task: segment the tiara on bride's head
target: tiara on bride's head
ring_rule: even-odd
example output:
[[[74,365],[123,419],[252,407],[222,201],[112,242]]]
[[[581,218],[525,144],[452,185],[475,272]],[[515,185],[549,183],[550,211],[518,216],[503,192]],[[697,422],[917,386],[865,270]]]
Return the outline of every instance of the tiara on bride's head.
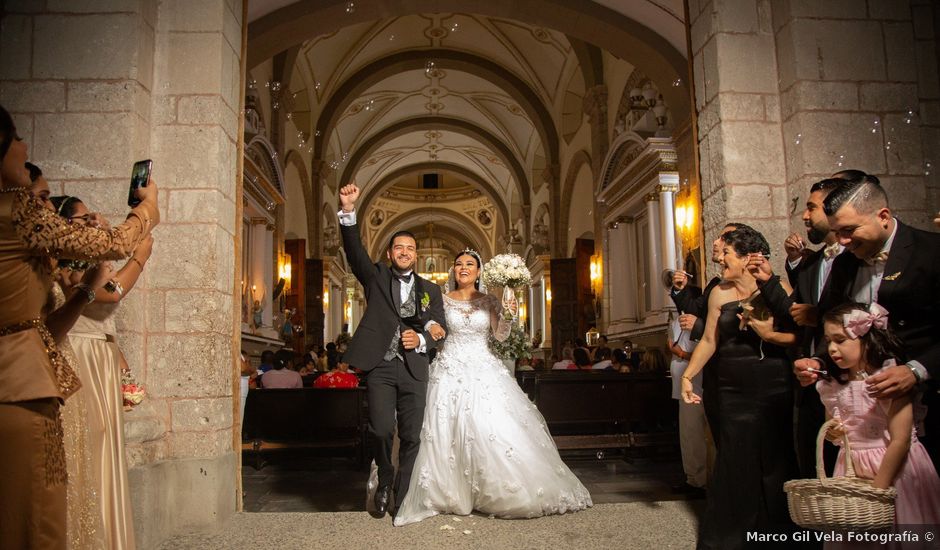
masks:
[[[469,247],[465,247],[462,251],[458,253],[456,257],[466,254],[468,254],[476,258],[482,268],[482,258],[480,254],[475,250]]]

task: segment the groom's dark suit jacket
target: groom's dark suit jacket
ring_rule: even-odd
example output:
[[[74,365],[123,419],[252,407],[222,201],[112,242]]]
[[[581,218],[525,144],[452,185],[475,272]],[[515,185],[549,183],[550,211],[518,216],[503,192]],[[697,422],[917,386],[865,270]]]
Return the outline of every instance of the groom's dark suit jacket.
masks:
[[[926,368],[930,375],[924,395],[924,404],[928,406],[926,429],[929,441],[925,441],[936,465],[940,456],[940,401],[937,393],[940,388],[940,234],[920,230],[898,222],[898,228],[885,265],[884,276],[879,289],[877,302],[888,311],[889,326],[899,338],[907,355],[905,359],[918,361]],[[851,253],[843,253],[835,259],[830,275],[828,291],[824,293],[819,305],[820,316],[841,303],[853,300],[851,293],[857,273],[863,262]]]
[[[425,325],[432,319],[446,329],[440,286],[423,279],[414,273],[415,280],[412,291],[415,297],[415,316],[403,320],[399,313],[400,302],[399,283],[386,263],[373,263],[363,246],[357,225],[341,225],[343,248],[352,271],[364,288],[367,303],[367,307],[344,356],[344,361],[364,371],[370,371],[382,361],[395,332],[410,328],[423,335],[428,350],[435,348],[444,341],[435,341],[425,330]],[[428,381],[428,354],[400,349],[407,368],[413,377],[420,381]],[[426,294],[429,300],[426,306],[422,306],[422,300]]]

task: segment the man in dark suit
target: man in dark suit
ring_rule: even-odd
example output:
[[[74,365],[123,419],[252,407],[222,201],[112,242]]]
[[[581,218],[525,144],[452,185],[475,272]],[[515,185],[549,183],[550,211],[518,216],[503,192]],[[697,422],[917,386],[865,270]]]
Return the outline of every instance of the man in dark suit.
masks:
[[[830,178],[814,183],[811,187],[802,219],[806,228],[806,237],[813,244],[825,244],[823,248],[813,252],[804,245],[801,237],[795,234],[789,236],[784,244],[787,255],[786,269],[794,290],[791,299],[790,313],[794,320],[802,329],[802,336],[796,358],[812,357],[824,341],[822,327],[819,322],[817,307],[821,297],[828,287],[827,283],[835,258],[845,250],[830,230],[823,206],[823,201],[830,192],[844,183],[844,179]],[[798,391],[795,398],[796,414],[796,448],[801,477],[808,478],[815,477],[816,438],[819,428],[825,421],[825,409],[814,386],[805,386]],[[824,456],[827,470],[831,475],[838,452],[835,446],[827,442],[824,449]]]
[[[340,189],[340,201],[342,209],[339,213],[344,252],[353,272],[365,291],[367,307],[344,357],[345,362],[367,373],[369,416],[369,431],[373,441],[374,456],[378,470],[378,486],[374,499],[377,516],[382,518],[389,507],[390,493],[394,490],[396,506],[400,506],[407,491],[419,446],[429,376],[427,350],[436,347],[443,337],[446,326],[440,287],[419,277],[413,270],[418,256],[415,236],[404,230],[392,236],[386,254],[391,266],[383,262],[373,263],[363,246],[356,222],[355,204],[361,191],[354,183]],[[392,460],[392,450],[396,419],[400,444],[399,453],[399,471],[396,477]]]
[[[936,467],[940,456],[940,402],[937,391],[940,380],[940,268],[940,235],[916,229],[902,223],[892,216],[886,195],[876,179],[867,176],[832,190],[823,203],[832,231],[849,253],[838,256],[833,265],[829,281],[829,291],[822,297],[818,308],[820,316],[833,307],[846,301],[866,303],[876,302],[888,310],[890,327],[900,339],[907,353],[906,363],[893,368],[887,368],[866,379],[871,395],[877,398],[893,398],[911,391],[919,384],[924,391],[923,400],[928,409],[925,434],[922,440]],[[808,370],[824,363],[818,349],[816,358],[795,361],[794,370],[803,385],[814,383],[818,375]]]

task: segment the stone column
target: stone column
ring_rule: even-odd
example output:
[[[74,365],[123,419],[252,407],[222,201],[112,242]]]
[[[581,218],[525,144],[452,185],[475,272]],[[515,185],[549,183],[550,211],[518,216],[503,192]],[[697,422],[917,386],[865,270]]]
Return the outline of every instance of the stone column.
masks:
[[[647,260],[650,301],[647,308],[650,312],[658,312],[663,308],[664,298],[660,288],[659,281],[663,265],[662,253],[660,249],[661,241],[661,230],[659,196],[656,192],[648,194],[645,198],[648,220],[648,245],[650,253]]]
[[[678,173],[672,172],[661,172],[659,176],[660,184],[657,188],[659,193],[660,211],[660,220],[662,264],[664,269],[676,270],[677,266],[677,246],[674,203],[675,195],[678,191]]]
[[[767,0],[714,0],[689,3],[695,91],[695,106],[698,112],[698,143],[701,161],[701,182],[704,242],[710,243],[728,220],[744,221],[762,231],[773,246],[780,247],[789,230],[786,222],[789,212],[777,82],[777,57],[771,20],[771,2]],[[775,264],[775,269],[781,273],[784,266]]]
[[[241,0],[130,0],[106,3],[97,0],[6,1],[0,34],[0,100],[13,114],[35,162],[43,168],[55,191],[78,195],[116,221],[126,212],[126,191],[133,161],[153,158],[155,180],[159,183],[162,224],[154,231],[155,249],[142,278],[117,310],[118,342],[139,381],[149,389],[145,402],[124,416],[137,544],[149,549],[182,530],[215,528],[234,512],[237,500],[237,456],[233,447],[234,386],[238,337],[233,335],[240,283],[234,258],[241,227],[235,215],[240,194],[236,172],[239,134],[243,9]]]
[[[607,239],[605,239],[605,256],[608,260],[605,264],[605,294],[608,298],[605,302],[606,313],[605,318],[609,320],[608,325],[617,321],[631,316],[628,307],[632,301],[631,294],[627,289],[633,289],[637,287],[631,284],[627,271],[631,262],[628,255],[627,236],[627,223],[619,220],[611,223],[607,230]],[[610,291],[611,287],[619,289],[616,293]]]
[[[560,166],[557,164],[553,164],[544,168],[541,175],[544,185],[547,185],[550,193],[550,199],[549,210],[551,220],[556,223],[552,224],[554,228],[549,228],[548,238],[546,243],[543,246],[553,255],[559,255],[564,254],[566,239],[566,233],[558,225],[557,220],[561,219],[560,216],[561,209],[567,205],[566,201],[562,200],[561,194],[560,175]]]
[[[892,210],[907,223],[932,230],[931,219],[940,206],[940,180],[927,163],[936,164],[940,147],[940,85],[937,74],[936,23],[929,1],[884,0],[875,2],[782,2],[773,4],[773,26],[776,42],[787,176],[790,199],[802,205],[813,182],[844,168],[856,168],[878,175],[888,194]],[[791,214],[791,226],[800,227],[798,207]]]
[[[549,358],[552,345],[551,304],[550,296],[551,284],[550,269],[551,255],[541,255],[536,258],[542,263],[542,273],[540,289],[541,289],[540,304],[543,314],[541,317],[541,326],[543,337],[543,341],[541,347],[548,350]]]

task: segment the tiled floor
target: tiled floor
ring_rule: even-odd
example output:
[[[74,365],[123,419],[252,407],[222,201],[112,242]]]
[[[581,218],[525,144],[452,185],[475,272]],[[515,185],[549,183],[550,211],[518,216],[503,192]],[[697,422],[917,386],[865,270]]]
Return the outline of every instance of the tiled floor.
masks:
[[[286,451],[267,456],[268,463],[260,470],[255,470],[253,457],[245,456],[242,473],[244,497],[244,511],[249,512],[341,512],[365,510],[365,486],[369,471],[358,467],[354,461],[342,458],[302,456]],[[593,453],[577,453],[565,452],[562,458],[590,491],[595,504],[607,503],[652,502],[688,499],[683,495],[673,493],[670,488],[684,480],[679,457],[635,458],[629,462],[617,457],[604,457],[599,459]]]

